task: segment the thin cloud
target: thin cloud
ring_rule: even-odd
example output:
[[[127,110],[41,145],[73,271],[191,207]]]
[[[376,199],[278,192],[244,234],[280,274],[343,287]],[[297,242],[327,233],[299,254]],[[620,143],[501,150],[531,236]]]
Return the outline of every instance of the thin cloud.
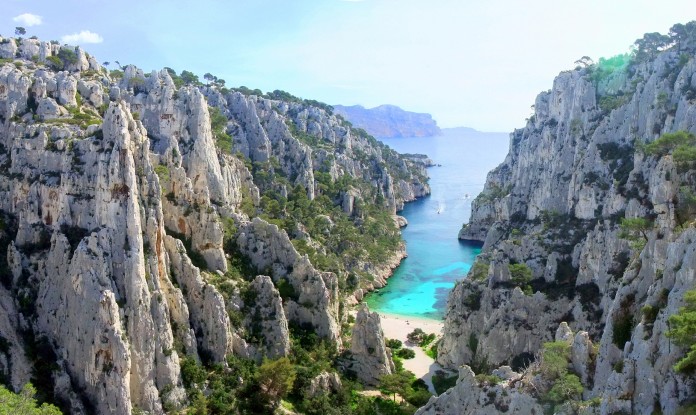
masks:
[[[24,13],[14,17],[13,21],[27,27],[42,25],[42,18],[41,16],[28,13]]]
[[[68,44],[86,44],[103,43],[103,38],[99,34],[86,30],[80,31],[82,32],[62,36],[61,41]]]

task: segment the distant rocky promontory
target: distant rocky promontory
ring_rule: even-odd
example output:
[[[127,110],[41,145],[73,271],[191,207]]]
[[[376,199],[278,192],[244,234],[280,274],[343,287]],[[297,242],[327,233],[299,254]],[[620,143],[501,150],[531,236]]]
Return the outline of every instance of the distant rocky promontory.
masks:
[[[440,128],[430,114],[410,112],[393,105],[381,105],[377,107],[369,109],[359,105],[350,106],[334,105],[334,112],[340,115],[357,127],[364,129],[370,134],[376,137],[388,138],[405,137],[423,137],[439,135],[441,134]]]

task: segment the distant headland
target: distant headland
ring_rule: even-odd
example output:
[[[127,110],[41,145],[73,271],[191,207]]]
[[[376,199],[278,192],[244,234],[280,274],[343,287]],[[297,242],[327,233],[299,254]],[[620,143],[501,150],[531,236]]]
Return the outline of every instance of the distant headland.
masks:
[[[376,137],[390,138],[403,137],[423,137],[440,135],[441,131],[436,122],[430,114],[410,112],[393,105],[382,105],[368,109],[358,105],[351,106],[333,105],[335,113],[339,114],[355,126],[364,129],[370,134]]]

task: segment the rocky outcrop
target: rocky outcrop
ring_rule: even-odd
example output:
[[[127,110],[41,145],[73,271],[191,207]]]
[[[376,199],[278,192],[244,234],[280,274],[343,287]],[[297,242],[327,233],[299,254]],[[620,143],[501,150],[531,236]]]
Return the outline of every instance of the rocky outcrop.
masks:
[[[465,366],[459,369],[459,376],[455,386],[439,396],[431,398],[429,402],[417,411],[415,415],[441,414],[448,415],[461,414],[484,415],[496,415],[501,413],[519,415],[537,415],[545,413],[543,409],[526,391],[519,390],[514,386],[521,380],[521,375],[509,371],[509,377],[496,384],[491,384],[484,381],[480,382],[476,379],[470,367]]]
[[[31,372],[31,366],[29,361],[24,352],[24,344],[21,337],[21,333],[17,329],[19,326],[19,316],[12,298],[10,294],[4,287],[0,287],[0,379],[4,384],[8,384],[16,390],[20,390],[23,385],[30,380]]]
[[[290,341],[288,324],[283,307],[282,300],[270,277],[258,275],[251,284],[251,288],[256,294],[254,298],[254,304],[248,304],[249,312],[245,319],[245,325],[252,331],[262,335],[262,348],[260,351],[262,355],[272,359],[289,355],[290,349]]]
[[[311,200],[318,194],[320,184],[315,179],[316,171],[329,173],[334,180],[344,175],[361,178],[377,188],[388,204],[394,211],[402,209],[404,203],[430,193],[426,178],[425,161],[421,159],[410,159],[399,156],[391,149],[359,130],[353,130],[342,120],[326,109],[310,106],[300,101],[279,101],[252,95],[246,96],[239,92],[234,92],[224,95],[213,89],[203,89],[208,101],[229,118],[226,129],[234,137],[233,149],[254,162],[262,163],[275,159],[284,175],[291,179],[291,186],[301,185],[306,188]],[[364,198],[352,192],[353,200]]]
[[[460,231],[460,238],[485,242],[469,278],[456,286],[450,296],[438,361],[452,368],[485,357],[492,365],[511,364],[515,369],[539,350],[544,342],[551,341],[560,321],[567,321],[575,337],[560,336],[572,344],[572,367],[582,380],[586,398],[602,398],[601,414],[624,412],[651,414],[655,409],[670,414],[693,397],[694,378],[672,370],[682,352],[666,337],[668,317],[679,309],[685,292],[694,286],[690,253],[693,246],[693,230],[684,216],[684,188],[694,188],[692,170],[678,165],[669,154],[663,157],[641,153],[639,142],[655,140],[663,134],[680,130],[696,132],[696,104],[693,99],[696,64],[693,51],[679,51],[675,47],[611,73],[600,65],[564,72],[557,77],[551,90],[538,96],[527,126],[512,133],[509,153],[504,163],[489,173],[485,189],[473,203],[471,221]],[[652,225],[637,244],[621,237],[621,218],[648,218]],[[588,364],[592,341],[599,344],[595,362]],[[639,316],[644,305],[655,311],[641,321]],[[524,269],[530,272],[531,282],[518,279]]]
[[[259,218],[242,225],[237,242],[241,252],[248,257],[259,272],[269,272],[277,284],[282,280],[291,287],[292,294],[284,300],[285,314],[288,320],[300,325],[310,324],[319,335],[337,343],[339,338],[338,315],[338,284],[336,275],[330,272],[320,272],[315,269],[306,256],[302,257],[298,254],[285,232]]]
[[[158,414],[187,405],[180,367],[182,360],[224,365],[230,355],[253,358],[286,356],[290,351],[289,324],[313,328],[317,334],[339,346],[341,321],[339,279],[347,276],[317,269],[307,255],[300,255],[288,235],[310,241],[316,249],[324,249],[298,224],[286,230],[255,216],[263,214],[269,194],[286,195],[301,188],[311,202],[340,178],[354,186],[324,203],[346,215],[353,227],[361,225],[364,203],[381,198],[380,213],[392,214],[409,200],[428,193],[424,164],[401,157],[312,103],[265,98],[196,84],[182,85],[177,75],[164,70],[147,74],[132,65],[110,73],[81,49],[28,39],[0,39],[0,58],[17,60],[0,65],[0,359],[0,380],[16,388],[40,376],[42,393],[55,396],[70,413],[129,413],[140,411]],[[263,173],[273,168],[278,175],[268,181]],[[36,355],[23,355],[23,348],[42,351]]]
[[[379,314],[369,312],[367,306],[363,305],[358,311],[352,333],[351,346],[350,350],[352,363],[347,370],[353,371],[359,380],[368,385],[378,385],[380,377],[393,373],[395,369],[390,350],[386,347],[385,340],[382,330]]]
[[[470,367],[466,365],[459,369],[459,376],[454,387],[437,397],[432,398],[417,414],[457,414],[461,413],[484,414],[514,413],[527,414],[540,414],[552,411],[557,414],[597,414],[598,402],[584,402],[577,400],[566,403],[548,399],[549,393],[559,380],[554,372],[547,369],[553,365],[562,365],[558,359],[563,357],[559,354],[552,355],[550,363],[545,362],[546,351],[537,355],[535,359],[528,360],[520,373],[516,372],[509,366],[502,366],[488,373],[475,376]],[[568,345],[567,367],[580,376],[582,385],[589,387],[592,383],[590,369],[595,363],[596,351],[586,332],[574,333],[566,322],[562,322],[556,330],[553,340],[557,343],[564,343]],[[558,370],[562,366],[553,366]]]
[[[323,372],[311,379],[307,393],[311,397],[316,397],[323,394],[340,391],[342,387],[342,383],[337,373]]]
[[[359,105],[351,106],[333,105],[334,111],[356,126],[365,130],[370,134],[376,137],[390,138],[403,137],[428,137],[440,135],[442,133],[430,114],[409,112],[392,105],[383,105],[373,108],[367,109]]]

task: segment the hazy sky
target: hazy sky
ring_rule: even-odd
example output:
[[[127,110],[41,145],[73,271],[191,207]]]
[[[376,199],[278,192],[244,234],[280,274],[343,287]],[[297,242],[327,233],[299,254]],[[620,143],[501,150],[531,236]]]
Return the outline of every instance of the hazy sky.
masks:
[[[574,67],[573,62],[585,54],[596,59],[626,52],[635,39],[647,32],[667,32],[672,24],[696,19],[695,0],[537,0],[217,0],[141,0],[137,1],[71,0],[3,0],[0,34],[12,36],[15,26],[26,26],[28,34],[44,39],[80,44],[101,61],[132,63],[148,71],[168,66],[180,71],[184,68],[202,76],[206,71],[226,80],[228,87],[241,85],[266,91],[281,89],[299,96],[334,104],[361,104],[369,107],[389,103],[413,111],[431,113],[442,127],[467,126],[484,131],[507,131],[523,126],[537,93],[551,88],[556,73]]]

